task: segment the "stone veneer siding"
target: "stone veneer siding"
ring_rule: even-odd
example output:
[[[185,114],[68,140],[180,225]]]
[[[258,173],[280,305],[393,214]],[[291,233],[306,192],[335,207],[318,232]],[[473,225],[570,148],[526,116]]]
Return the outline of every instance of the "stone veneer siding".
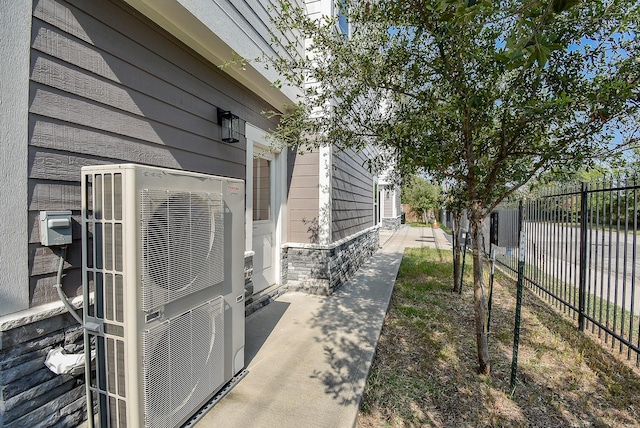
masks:
[[[375,226],[329,245],[307,244],[285,244],[283,250],[283,272],[286,276],[286,283],[289,291],[303,291],[311,294],[330,295],[344,284],[379,247],[379,227]]]
[[[382,218],[382,228],[388,230],[396,230],[400,228],[401,226],[401,216],[396,216],[398,217],[394,217]]]
[[[84,376],[56,375],[43,364],[48,353],[52,348],[63,347],[68,353],[82,353],[84,349],[83,330],[62,305],[50,304],[36,311],[30,310],[0,318],[0,427],[8,428],[45,426],[50,427],[76,427],[86,418],[86,404]]]

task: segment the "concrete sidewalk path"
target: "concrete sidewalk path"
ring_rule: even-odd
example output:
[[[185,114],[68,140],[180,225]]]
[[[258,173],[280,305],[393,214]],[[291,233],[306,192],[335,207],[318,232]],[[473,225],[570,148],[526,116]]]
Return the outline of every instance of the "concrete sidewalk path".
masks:
[[[246,361],[248,374],[194,426],[199,428],[212,427],[271,427],[278,428],[323,427],[351,427],[355,425],[360,402],[405,247],[438,247],[444,250],[448,242],[440,229],[404,227],[395,232],[381,231],[381,247],[340,290],[328,297],[310,295],[297,292],[286,293],[267,306],[246,318]]]

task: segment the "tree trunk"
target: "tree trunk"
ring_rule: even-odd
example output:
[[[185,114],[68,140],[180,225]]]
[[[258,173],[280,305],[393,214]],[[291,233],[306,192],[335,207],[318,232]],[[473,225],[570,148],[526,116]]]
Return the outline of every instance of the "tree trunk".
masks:
[[[474,202],[471,209],[470,219],[470,225],[472,241],[473,265],[474,287],[474,302],[477,346],[478,360],[479,364],[478,371],[481,374],[489,375],[491,370],[488,343],[488,334],[485,328],[486,297],[484,288],[482,272],[482,262],[480,252],[480,232],[482,225],[481,207],[479,202]]]
[[[462,283],[461,272],[461,244],[460,240],[461,234],[461,218],[462,214],[460,211],[451,212],[453,221],[452,228],[453,260],[453,292],[457,293],[460,292]]]

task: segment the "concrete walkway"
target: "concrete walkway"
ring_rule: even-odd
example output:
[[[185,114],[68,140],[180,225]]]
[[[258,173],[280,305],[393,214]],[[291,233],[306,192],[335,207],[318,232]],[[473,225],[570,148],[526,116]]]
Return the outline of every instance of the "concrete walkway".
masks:
[[[451,248],[441,229],[404,227],[396,232],[380,231],[381,247],[348,283],[330,297],[308,295],[297,292],[286,293],[264,308],[249,316],[246,321],[246,361],[248,374],[194,426],[199,428],[218,427],[265,427],[269,428],[330,427],[340,428],[354,426],[367,377],[392,292],[399,265],[406,247],[437,247],[441,249]]]

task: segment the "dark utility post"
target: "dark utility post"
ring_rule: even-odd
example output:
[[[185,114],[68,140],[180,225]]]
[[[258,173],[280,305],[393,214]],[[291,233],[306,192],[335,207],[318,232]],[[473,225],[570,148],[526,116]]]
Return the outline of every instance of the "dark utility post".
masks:
[[[586,296],[587,259],[587,250],[588,206],[588,196],[587,198],[588,183],[582,181],[581,195],[580,218],[580,261],[579,284],[579,301],[578,322],[579,330],[584,332],[585,324]]]
[[[494,280],[495,272],[495,248],[492,242],[490,252],[491,264],[489,289],[488,306],[488,312],[486,326],[486,332],[490,332],[490,326],[492,305],[493,291]]]
[[[524,266],[526,246],[526,239],[523,227],[523,203],[521,199],[519,206],[519,224],[518,228],[519,232],[519,258],[518,265],[517,288],[517,296],[515,317],[514,330],[514,340],[512,360],[510,386],[510,395],[513,396],[515,390],[517,371],[517,365],[520,327],[523,286]]]

